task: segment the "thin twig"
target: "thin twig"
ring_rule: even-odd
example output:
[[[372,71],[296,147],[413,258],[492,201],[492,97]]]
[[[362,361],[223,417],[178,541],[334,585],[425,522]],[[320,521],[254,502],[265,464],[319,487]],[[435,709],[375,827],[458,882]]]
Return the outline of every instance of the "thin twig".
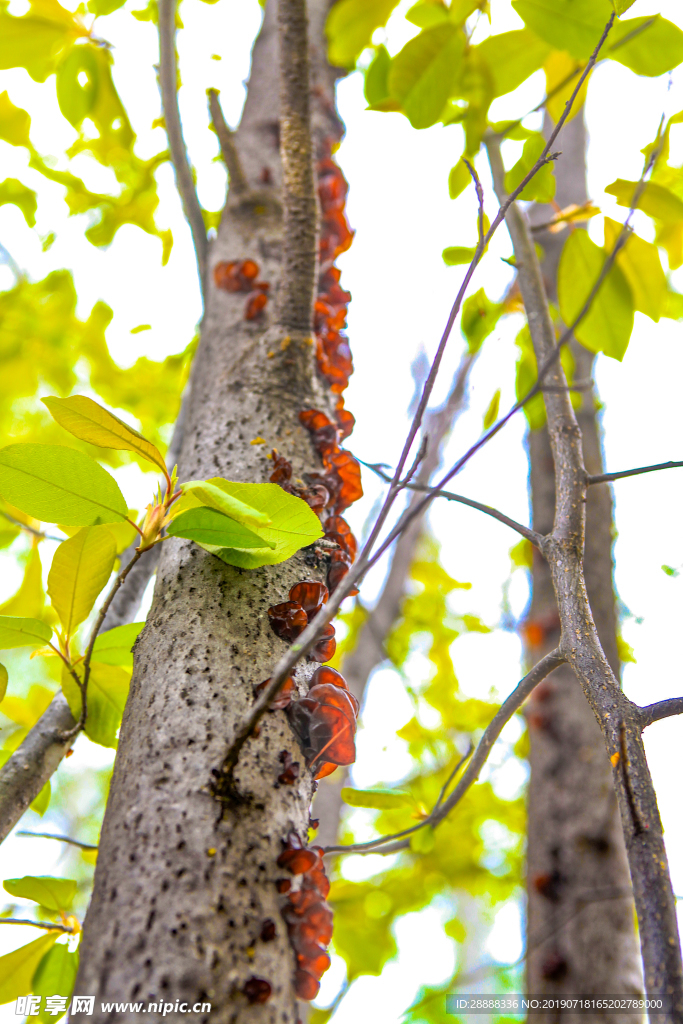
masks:
[[[557,649],[547,655],[524,677],[502,705],[485,730],[468,766],[452,793],[444,801],[440,797],[431,813],[418,824],[395,834],[382,836],[367,842],[341,846],[326,847],[324,853],[346,853],[371,852],[377,848],[404,838],[427,826],[438,826],[462,798],[477,778],[503,728],[537,685],[565,660],[564,655]]]
[[[587,483],[590,485],[613,481],[620,479],[643,474],[656,471],[675,468],[683,468],[683,462],[677,462],[669,461],[669,462],[621,471],[601,474],[587,477]]]
[[[213,125],[220,144],[221,154],[228,171],[230,191],[238,196],[244,195],[250,191],[248,182],[241,161],[236,142],[236,134],[226,123],[220,103],[218,90],[211,88],[207,90],[210,113]]]
[[[160,55],[159,70],[159,80],[164,120],[177,187],[185,217],[191,230],[197,263],[202,295],[205,295],[208,244],[205,224],[196,191],[182,130],[177,93],[178,71],[175,41],[177,0],[158,0],[158,26]]]
[[[78,684],[81,696],[81,713],[78,721],[70,732],[64,735],[64,739],[76,734],[84,728],[87,717],[87,690],[91,668],[91,660],[94,647],[99,631],[109,608],[115,596],[131,570],[145,552],[137,548],[135,553],[123,571],[118,575],[101,607],[90,635],[88,644],[82,661],[83,669],[83,677],[82,682]],[[72,675],[78,680],[77,676],[72,670]]]
[[[645,729],[650,725],[663,719],[681,714],[683,714],[683,697],[678,697],[665,700],[640,708],[640,719],[641,729]]]
[[[416,483],[405,483],[406,488],[417,492],[426,493],[434,497],[443,497],[449,500],[458,502],[483,512],[508,526],[530,541],[536,547],[540,548],[542,536],[534,530],[519,523],[492,507],[449,491],[435,489],[429,486]],[[386,482],[391,482],[391,477],[385,472],[380,464],[371,464],[359,459],[359,461]]]
[[[20,521],[3,510],[0,510],[0,514],[14,525],[36,537],[41,540],[48,540],[60,543],[67,538],[63,537],[64,536],[59,537],[45,533],[30,526]]]
[[[81,842],[70,837],[62,835],[41,832],[39,833],[23,830],[16,833],[17,836],[43,838],[56,840],[70,844],[82,849],[95,851],[98,850],[98,846]]]
[[[475,750],[471,740],[467,751],[459,760],[449,775],[441,790],[434,806],[433,811],[437,810],[443,802],[450,786],[460,769],[471,756]]]
[[[0,924],[29,925],[38,928],[50,931],[54,930],[69,934],[74,934],[74,929],[64,925],[56,923],[45,923],[26,919],[0,918]]]

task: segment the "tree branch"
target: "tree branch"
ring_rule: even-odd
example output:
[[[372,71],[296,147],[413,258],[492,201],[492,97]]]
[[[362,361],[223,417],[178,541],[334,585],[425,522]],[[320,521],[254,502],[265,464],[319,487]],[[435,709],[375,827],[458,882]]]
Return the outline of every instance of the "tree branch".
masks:
[[[679,697],[665,700],[640,708],[640,716],[641,728],[643,730],[653,723],[675,715],[683,714],[683,697]]]
[[[77,847],[84,850],[90,850],[94,851],[98,849],[98,845],[87,844],[67,836],[56,834],[40,832],[24,831],[17,831],[16,835],[22,837],[31,837],[51,839],[63,842]]]
[[[73,741],[71,733],[76,723],[65,697],[59,690],[39,720],[29,732],[21,744],[0,770],[0,843],[5,838],[55,771]]]
[[[58,931],[69,934],[74,934],[74,929],[59,923],[45,923],[27,919],[0,918],[0,924],[27,925],[50,931]]]
[[[318,208],[314,170],[310,115],[310,75],[306,0],[278,0],[278,34],[280,54],[280,150],[283,172],[282,195],[284,211],[282,272],[279,295],[279,320],[284,328],[311,336],[318,254],[317,249]]]
[[[226,123],[220,103],[218,90],[211,88],[207,90],[211,119],[219,141],[222,157],[228,171],[229,179],[229,187],[232,193],[238,196],[246,195],[250,189],[241,161],[236,142],[236,134]]]
[[[555,466],[555,519],[552,532],[543,539],[542,549],[550,569],[562,627],[560,650],[573,669],[600,726],[613,766],[613,777],[618,797],[637,911],[646,988],[649,997],[673,996],[674,1012],[665,1018],[672,1024],[683,1019],[683,975],[674,896],[672,890],[657,803],[641,737],[641,710],[626,699],[602,650],[587,597],[583,567],[587,475],[583,462],[581,435],[569,395],[566,378],[560,360],[542,276],[529,228],[518,206],[511,205],[506,218],[519,271],[519,282],[540,375],[545,371],[554,390],[544,393],[549,435]],[[488,138],[487,149],[496,192],[502,207],[507,201],[504,186],[505,172],[497,139]]]
[[[492,507],[449,491],[433,488],[427,485],[416,483],[404,483],[402,487],[418,492],[428,494],[432,497],[443,497],[448,500],[457,502],[476,509],[494,518],[519,533],[540,549],[542,537],[535,531],[519,523]],[[371,464],[359,459],[359,461],[386,482],[391,483],[392,477],[384,471],[380,464]]]
[[[202,294],[205,295],[208,245],[206,230],[201,208],[198,200],[192,173],[183,136],[178,103],[177,89],[178,77],[177,56],[175,44],[177,0],[158,0],[158,27],[160,56],[159,69],[159,80],[164,120],[177,187],[185,217],[190,227],[195,251]]]
[[[669,461],[669,462],[610,473],[606,473],[587,477],[587,483],[590,485],[613,481],[624,478],[666,469],[677,468],[683,468],[683,462],[677,462]]]
[[[324,853],[354,853],[373,852],[377,847],[391,844],[428,826],[437,827],[457,804],[476,780],[503,728],[537,685],[566,659],[558,649],[547,654],[521,681],[505,701],[487,727],[464,773],[451,794],[444,799],[443,789],[432,812],[418,824],[400,832],[363,843],[326,847]],[[392,846],[392,852],[405,848],[410,844]],[[469,754],[461,760],[455,771],[463,764]]]

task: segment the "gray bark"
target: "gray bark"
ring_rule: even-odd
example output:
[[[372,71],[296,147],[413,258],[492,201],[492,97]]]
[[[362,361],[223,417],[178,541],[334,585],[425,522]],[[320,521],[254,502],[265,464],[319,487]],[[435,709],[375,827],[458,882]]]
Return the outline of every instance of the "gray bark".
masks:
[[[191,1015],[194,1021],[295,1024],[298,1012],[293,987],[294,959],[278,908],[276,859],[290,830],[305,840],[313,783],[283,712],[268,713],[257,736],[246,744],[235,772],[236,794],[219,802],[211,787],[235,731],[253,703],[253,687],[265,679],[285,646],[268,627],[267,607],[287,599],[290,587],[301,578],[322,578],[322,571],[304,551],[284,564],[248,571],[228,566],[186,541],[170,540],[163,545],[152,610],[136,648],[135,666],[102,833],[93,896],[86,918],[77,991],[96,995],[95,1021],[138,1020],[137,1012],[103,1014],[100,999],[212,1002],[211,1014]],[[219,292],[209,280],[205,321],[192,373],[190,400],[180,462],[181,480],[219,475],[241,481],[266,481],[272,467],[265,454],[272,445],[293,462],[295,476],[319,468],[297,414],[303,407],[330,405],[315,375],[311,344],[285,341],[281,328],[268,326],[272,300],[264,322],[243,320],[246,295]],[[277,190],[281,178],[278,148],[278,63],[275,3],[269,2],[254,51],[248,98],[236,139],[246,176],[254,192],[228,202],[209,259],[209,275],[218,260],[255,258],[274,295],[281,268],[282,226]],[[339,131],[333,105],[333,73],[324,62],[323,27],[328,0],[312,0],[309,7],[316,103],[313,113],[316,139]],[[252,975],[269,981],[273,993],[265,1004],[250,1004],[241,990]],[[300,764],[300,778],[290,787],[277,784],[284,749]],[[276,922],[275,940],[260,941],[261,926],[268,917]],[[268,168],[274,185],[264,191],[262,169]],[[299,679],[311,674],[310,666],[299,667]],[[269,447],[249,443],[260,435]]]
[[[527,988],[530,993],[557,995],[577,993],[642,993],[642,977],[629,872],[611,768],[598,724],[571,667],[562,665],[532,696],[527,712],[530,738],[530,778],[528,804],[527,891]],[[612,505],[609,487],[592,487],[588,491],[585,560],[587,590],[600,641],[614,673],[619,675],[612,553]],[[528,434],[534,529],[546,535],[552,530],[555,508],[555,476],[548,432],[546,427]],[[587,199],[585,176],[585,128],[581,113],[568,124],[560,136],[561,157],[556,164],[557,200],[561,207]],[[542,630],[542,643],[526,646],[530,662],[559,644],[560,622],[548,563],[534,552],[531,602],[527,623]],[[602,472],[602,454],[594,388],[586,391],[577,413],[587,471],[592,474]],[[566,235],[544,233],[537,239],[544,248],[543,274],[549,296],[555,297],[557,267]],[[579,345],[572,345],[576,380],[590,379],[595,358]],[[542,224],[553,214],[548,206],[533,210],[532,220]],[[539,1024],[557,1019],[551,1014],[539,1017]],[[615,1024],[623,1018],[610,1015]]]

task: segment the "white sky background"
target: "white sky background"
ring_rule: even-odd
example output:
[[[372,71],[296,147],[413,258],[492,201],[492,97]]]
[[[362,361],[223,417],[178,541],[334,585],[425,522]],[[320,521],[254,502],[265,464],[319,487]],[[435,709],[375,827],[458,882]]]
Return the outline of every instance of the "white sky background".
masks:
[[[338,156],[350,184],[348,215],[357,234],[350,252],[342,257],[343,285],[353,292],[348,328],[356,369],[346,396],[358,423],[348,447],[365,461],[395,463],[407,423],[405,410],[413,392],[410,364],[420,346],[433,353],[464,270],[444,267],[440,253],[446,245],[475,243],[475,208],[469,192],[453,203],[448,198],[447,173],[462,151],[462,129],[435,127],[417,135],[403,116],[366,112],[361,75],[353,74],[339,85],[339,107],[348,131]],[[74,269],[82,317],[101,298],[116,311],[108,337],[114,356],[125,365],[142,353],[156,359],[185,347],[201,311],[188,230],[183,223],[169,165],[161,167],[159,225],[173,227],[175,243],[169,266],[160,268],[161,242],[125,226],[107,251],[97,250],[83,240],[83,222],[68,216],[60,188],[27,169],[25,152],[0,142],[3,176],[18,176],[39,191],[38,225],[31,232],[16,207],[0,207],[0,241],[34,280],[61,266]],[[624,685],[628,696],[642,704],[683,693],[680,664],[673,647],[681,621],[683,580],[667,577],[660,565],[683,566],[680,514],[683,476],[674,471],[616,483],[617,587],[627,611],[622,633],[635,650],[637,664],[625,666]],[[658,326],[637,313],[635,330],[623,364],[600,356],[596,375],[604,405],[606,466],[615,469],[681,458],[680,382],[683,377],[682,324],[664,319]],[[185,136],[198,172],[200,201],[215,210],[223,204],[225,178],[206,111],[205,88],[218,86],[228,121],[238,122],[249,64],[249,48],[261,15],[256,0],[223,0],[214,6],[185,0],[179,46],[183,84],[180,97]],[[602,190],[617,177],[638,178],[642,164],[640,149],[654,137],[661,114],[683,109],[683,69],[676,70],[669,92],[666,79],[644,79],[609,61],[594,73],[586,111],[589,134],[589,195],[612,217],[623,220],[624,212]],[[457,609],[478,614],[493,627],[501,621],[501,588],[509,573],[509,550],[519,537],[476,511],[445,504],[434,506],[432,528],[443,544],[443,564],[456,578],[474,583],[471,592],[457,592]],[[361,1020],[397,1021],[421,983],[438,983],[452,970],[452,945],[440,932],[436,908],[399,924],[401,955],[380,977],[359,980],[334,1018],[337,1024]],[[119,12],[98,22],[98,34],[115,44],[115,81],[139,136],[138,153],[148,157],[166,146],[163,130],[149,128],[160,112],[153,65],[157,59],[155,29]],[[357,785],[396,781],[407,769],[405,750],[393,734],[413,713],[393,672],[379,671],[370,689],[354,775]],[[529,522],[524,419],[519,415],[463,472],[454,488]],[[502,388],[501,410],[512,404],[518,318],[511,318],[487,340],[472,378],[470,405],[447,448],[450,463],[481,433],[482,417],[496,388]],[[453,648],[462,689],[476,695],[508,694],[520,676],[520,644],[515,634],[498,628],[492,634],[464,636]],[[648,729],[645,740],[660,803],[675,890],[683,895],[683,826],[680,815],[678,748],[683,723],[675,718]],[[33,113],[32,138],[41,153],[58,154],[76,136],[58,112],[52,84],[39,85],[20,70],[0,73],[0,88]],[[11,838],[0,848],[0,877],[57,871],[58,844]],[[512,252],[505,230],[500,230],[473,284],[498,299],[511,275],[499,258]],[[520,953],[519,914],[506,910],[483,958],[512,962]],[[539,73],[516,93],[495,101],[492,119],[515,115],[543,98],[543,76]],[[683,26],[683,13],[677,0],[637,0],[628,17],[658,12]],[[359,531],[380,491],[369,470],[364,472],[365,497],[348,515]],[[140,507],[150,480],[133,468],[122,474],[129,504]],[[83,155],[74,167],[92,188],[107,187],[109,173]],[[455,330],[445,362],[436,400],[444,396],[463,348]],[[494,32],[521,26],[507,0],[492,0]],[[82,738],[68,767],[102,763],[103,752]],[[0,953],[36,938],[35,930],[4,928],[0,934]],[[386,32],[390,52],[396,52],[413,31],[396,15]],[[529,594],[522,573],[516,573],[510,594],[514,615],[521,616]],[[514,793],[522,780],[503,766],[492,770],[501,791]],[[341,977],[336,964],[323,980],[323,1002],[333,997]],[[672,163],[683,161],[683,128],[672,134]],[[495,206],[484,161],[478,161],[490,215]],[[358,877],[378,864],[348,860],[348,876]],[[19,578],[8,572],[0,583],[0,599],[14,591]],[[379,573],[364,586],[363,597],[370,601],[381,581]],[[40,239],[53,230],[58,240],[43,254]],[[12,285],[10,270],[0,265],[0,288]],[[16,1018],[9,1006],[0,1008],[0,1022]],[[131,327],[149,323],[153,330],[131,336]],[[24,0],[12,0],[11,13],[22,14]],[[601,221],[597,217],[590,230],[601,241]],[[509,143],[508,161],[517,157],[516,144]],[[59,831],[47,814],[41,826]],[[636,225],[649,238],[647,220]],[[673,277],[683,290],[683,271]],[[538,128],[538,115],[524,123]]]

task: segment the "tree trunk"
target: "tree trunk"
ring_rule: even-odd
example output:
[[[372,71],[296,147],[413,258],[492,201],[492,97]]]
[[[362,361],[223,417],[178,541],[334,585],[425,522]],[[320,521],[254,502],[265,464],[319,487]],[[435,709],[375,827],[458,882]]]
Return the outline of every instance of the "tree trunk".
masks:
[[[642,979],[629,872],[609,761],[596,719],[570,666],[562,666],[534,692],[527,711],[530,739],[530,780],[528,800],[527,904],[527,991],[532,994],[641,994]],[[585,568],[588,595],[602,646],[616,676],[620,675],[612,557],[612,503],[609,488],[600,485],[588,491]],[[560,625],[548,564],[534,551],[531,603],[525,629],[526,648],[530,664],[558,645]],[[534,529],[544,534],[551,531],[554,515],[554,466],[546,427],[528,434]],[[585,129],[582,114],[572,119],[560,137],[562,156],[554,166],[559,206],[585,202]],[[582,433],[586,468],[591,475],[602,472],[602,456],[594,388],[585,389],[577,417]],[[545,255],[543,267],[549,298],[555,299],[557,266],[566,234],[537,234]],[[575,381],[590,379],[595,357],[574,343]],[[543,224],[553,213],[547,206],[534,209],[532,220]],[[555,1013],[533,1017],[540,1024],[558,1020]],[[617,1024],[623,1017],[612,1014],[607,1019]],[[563,1013],[562,1021],[575,1018]]]
[[[236,769],[234,795],[218,799],[214,787],[232,737],[253,702],[253,688],[269,675],[285,644],[271,632],[266,609],[287,599],[291,585],[305,578],[323,579],[322,567],[313,551],[300,552],[286,563],[249,571],[232,568],[188,542],[172,539],[163,544],[152,609],[135,651],[135,665],[101,837],[92,901],[86,917],[76,993],[96,996],[93,1021],[149,1020],[141,1011],[101,1011],[100,1000],[211,1003],[211,1012],[189,1014],[195,1021],[295,1024],[298,1016],[293,984],[295,960],[279,910],[276,860],[292,830],[305,842],[314,784],[283,711],[266,714],[258,734],[246,743]],[[223,476],[236,481],[265,481],[273,468],[265,453],[274,446],[293,463],[295,477],[321,468],[297,414],[309,406],[331,410],[330,398],[317,378],[310,337],[285,331],[265,318],[245,321],[245,296],[215,289],[212,271],[218,261],[252,258],[270,287],[269,312],[274,306],[282,260],[281,171],[279,152],[277,6],[270,0],[255,48],[246,106],[236,141],[251,192],[230,197],[209,256],[206,314],[193,370],[180,464],[181,480]],[[323,27],[330,0],[309,0],[315,143],[340,136],[334,110],[334,72],[326,65]],[[278,783],[284,750],[300,765],[299,777],[292,786]],[[267,980],[273,992],[266,1002],[250,1001],[252,978]],[[304,681],[313,670],[302,664],[296,678]],[[269,937],[268,919],[275,923],[275,938]]]

